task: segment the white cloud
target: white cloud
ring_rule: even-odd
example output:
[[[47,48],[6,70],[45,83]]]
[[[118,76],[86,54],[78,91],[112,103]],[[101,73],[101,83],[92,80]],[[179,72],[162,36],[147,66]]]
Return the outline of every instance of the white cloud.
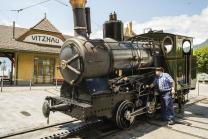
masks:
[[[14,25],[12,24],[14,23],[7,20],[0,20],[0,25],[10,26]],[[17,27],[21,27],[19,24],[15,23],[16,28]]]
[[[74,35],[74,31],[63,31],[62,34],[73,36]]]
[[[1,20],[0,22],[0,26],[1,25],[11,26],[12,24],[13,23],[6,20]]]
[[[200,14],[192,15],[191,16],[187,15],[170,16],[156,17],[151,18],[149,21],[138,23],[140,22],[134,21],[133,22],[133,30],[138,34],[139,34],[143,33],[145,28],[151,28],[154,30],[164,30],[164,32],[167,32],[172,33],[194,37],[194,44],[198,44],[204,42],[207,38],[208,40],[208,7],[204,9],[203,9]],[[102,38],[102,30],[99,30],[92,33],[91,38]],[[125,23],[125,27],[126,25],[128,23]]]
[[[166,32],[176,33],[178,34],[185,35],[189,36],[194,37],[194,44],[198,44],[201,43],[207,39],[208,39],[208,7],[204,9],[203,9],[200,14],[196,15],[188,16],[189,15],[170,16],[158,17],[154,17],[150,20],[142,23],[139,23],[135,21],[133,23],[133,30],[138,34],[143,33],[144,29],[147,28],[151,28],[154,30],[163,30]]]

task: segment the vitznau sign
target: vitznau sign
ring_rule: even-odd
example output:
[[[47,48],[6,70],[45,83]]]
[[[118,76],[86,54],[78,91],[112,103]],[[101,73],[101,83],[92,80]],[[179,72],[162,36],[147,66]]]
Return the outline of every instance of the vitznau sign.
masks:
[[[50,35],[42,34],[33,34],[31,35],[30,35],[26,37],[25,37],[24,41],[26,42],[35,43],[41,44],[52,45],[60,46],[64,43],[63,42],[60,38]]]

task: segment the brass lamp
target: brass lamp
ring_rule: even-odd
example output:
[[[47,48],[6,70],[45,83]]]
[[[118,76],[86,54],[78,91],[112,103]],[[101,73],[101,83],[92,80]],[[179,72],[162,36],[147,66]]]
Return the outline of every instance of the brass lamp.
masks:
[[[70,2],[73,8],[84,8],[87,2],[87,0],[70,0]]]

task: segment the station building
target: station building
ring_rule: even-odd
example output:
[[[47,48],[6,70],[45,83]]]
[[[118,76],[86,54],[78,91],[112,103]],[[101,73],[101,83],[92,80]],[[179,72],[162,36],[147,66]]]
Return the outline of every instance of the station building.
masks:
[[[53,84],[57,79],[60,83],[63,79],[59,71],[60,62],[59,59],[59,54],[61,46],[66,39],[71,37],[63,34],[46,18],[44,18],[33,27],[28,29],[26,28],[15,27],[15,25],[13,22],[13,26],[0,25],[0,57],[8,57],[11,61],[11,70],[10,83],[14,85],[29,85],[30,81],[34,84]]]

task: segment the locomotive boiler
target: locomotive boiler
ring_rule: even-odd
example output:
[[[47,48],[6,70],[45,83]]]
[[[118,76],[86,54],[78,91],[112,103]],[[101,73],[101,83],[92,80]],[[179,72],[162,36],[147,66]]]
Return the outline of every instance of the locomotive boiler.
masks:
[[[153,116],[156,110],[161,108],[158,99],[158,94],[156,89],[147,88],[152,83],[155,77],[154,72],[155,68],[159,67],[163,67],[165,71],[172,75],[176,83],[176,94],[175,99],[181,109],[185,101],[185,96],[190,90],[195,88],[196,75],[195,66],[195,58],[192,53],[192,47],[193,39],[189,37],[156,31],[151,30],[147,33],[127,38],[123,33],[123,25],[122,21],[118,20],[115,12],[109,15],[109,21],[106,21],[103,26],[103,39],[90,39],[91,28],[90,17],[90,8],[85,8],[86,0],[69,0],[73,8],[74,18],[74,24],[75,36],[68,39],[63,45],[60,52],[60,71],[65,81],[61,87],[60,97],[46,97],[43,106],[43,113],[45,117],[49,117],[50,111],[59,111],[76,118],[85,121],[97,119],[109,119],[115,122],[118,127],[123,129],[130,128],[134,123],[136,115],[147,114],[147,116]]]
[[[74,38],[68,39],[64,44],[62,48],[60,53],[61,67],[61,72],[64,78],[69,84],[73,85],[78,83],[84,79],[88,78],[92,78],[106,76],[112,73],[117,70],[123,70],[130,71],[128,70],[139,68],[151,66],[153,62],[153,58],[150,50],[148,50],[150,44],[144,44],[142,45],[137,43],[127,42],[118,42],[114,39],[106,38],[102,40],[88,40],[84,38],[79,36]]]

